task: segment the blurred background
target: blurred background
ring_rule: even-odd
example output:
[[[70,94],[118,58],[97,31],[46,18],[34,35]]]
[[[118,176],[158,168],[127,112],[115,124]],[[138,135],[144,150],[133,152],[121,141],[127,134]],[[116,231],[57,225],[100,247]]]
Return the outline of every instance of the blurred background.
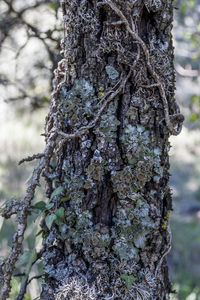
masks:
[[[53,70],[60,59],[59,50],[59,42],[63,35],[62,15],[57,0],[0,0],[0,151],[0,205],[12,198],[17,200],[23,196],[30,175],[35,163],[28,163],[18,166],[19,160],[31,154],[41,152],[44,146],[43,129],[46,115],[48,111]],[[177,86],[176,97],[186,120],[181,134],[177,137],[172,137],[170,157],[171,163],[171,175],[170,185],[173,191],[174,209],[171,218],[171,227],[173,235],[173,247],[169,256],[170,274],[176,294],[171,295],[171,300],[200,300],[200,17],[200,0],[174,0],[174,12],[175,16],[173,33],[175,50],[175,66],[177,78]],[[39,225],[41,218],[40,212],[35,209],[33,215],[29,217],[29,224],[24,245],[24,253],[18,263],[15,276],[12,281],[12,291],[9,299],[14,299],[19,292],[22,275],[27,273],[27,267],[33,256],[34,250],[38,252],[41,248],[41,238]],[[0,259],[5,258],[10,248],[15,224],[13,219],[5,222],[0,216]],[[39,260],[33,267],[29,276],[31,281],[24,300],[35,300],[40,291],[40,276],[42,272],[42,266]],[[46,199],[42,187],[37,191],[35,202]]]

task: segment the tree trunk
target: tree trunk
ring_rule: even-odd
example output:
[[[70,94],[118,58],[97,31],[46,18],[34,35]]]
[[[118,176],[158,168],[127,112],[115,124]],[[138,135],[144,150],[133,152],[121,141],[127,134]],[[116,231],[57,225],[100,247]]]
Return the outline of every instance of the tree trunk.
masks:
[[[171,237],[168,222],[169,214],[172,207],[170,190],[168,186],[169,172],[169,163],[168,152],[170,148],[168,139],[170,134],[179,134],[183,119],[174,100],[174,82],[173,49],[171,37],[172,21],[172,0],[103,0],[64,0],[62,4],[64,15],[66,36],[63,44],[62,59],[55,72],[54,89],[50,111],[46,126],[46,140],[53,142],[56,146],[53,156],[49,157],[44,174],[47,183],[46,192],[50,202],[48,214],[43,225],[45,233],[45,250],[43,254],[44,270],[41,299],[168,299],[171,289],[166,261],[166,256],[170,249]]]

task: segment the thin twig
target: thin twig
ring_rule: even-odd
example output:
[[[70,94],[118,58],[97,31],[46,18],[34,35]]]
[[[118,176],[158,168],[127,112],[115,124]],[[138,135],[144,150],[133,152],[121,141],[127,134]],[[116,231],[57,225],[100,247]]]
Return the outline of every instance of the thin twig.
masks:
[[[39,184],[40,176],[44,168],[45,168],[46,162],[51,155],[54,150],[55,146],[55,141],[58,134],[54,133],[49,140],[47,144],[46,148],[44,152],[44,156],[40,160],[39,164],[34,170],[32,176],[30,180],[30,183],[26,191],[25,197],[21,200],[22,206],[18,218],[18,222],[17,229],[13,237],[12,249],[11,250],[9,256],[1,268],[4,276],[3,281],[4,279],[2,288],[0,292],[0,299],[5,300],[8,298],[10,290],[11,289],[10,284],[15,265],[21,253],[22,244],[24,239],[24,233],[26,229],[27,225],[27,221],[28,213],[31,203],[34,197],[36,188]]]
[[[33,161],[33,160],[42,158],[44,155],[44,153],[37,153],[39,154],[35,154],[31,156],[29,156],[19,161],[18,165],[20,165],[25,162]]]

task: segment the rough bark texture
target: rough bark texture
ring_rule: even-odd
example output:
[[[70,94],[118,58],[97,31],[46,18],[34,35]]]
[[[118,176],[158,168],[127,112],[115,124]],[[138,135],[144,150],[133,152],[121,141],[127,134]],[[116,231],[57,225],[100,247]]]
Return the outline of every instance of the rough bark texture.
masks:
[[[47,144],[53,133],[57,145],[53,157],[49,157],[44,174],[47,184],[46,191],[51,203],[50,218],[60,212],[50,230],[43,224],[46,233],[44,242],[45,250],[43,254],[44,272],[41,299],[168,299],[171,287],[168,277],[168,271],[166,263],[166,256],[170,248],[171,238],[168,223],[169,212],[172,208],[170,190],[168,186],[169,166],[168,152],[170,147],[168,140],[170,134],[178,134],[182,117],[179,113],[174,97],[174,85],[173,48],[171,39],[172,19],[172,0],[107,0],[103,1],[91,0],[68,0],[62,1],[66,30],[66,36],[63,46],[63,58],[55,72],[54,88],[50,112],[47,119],[46,132]]]

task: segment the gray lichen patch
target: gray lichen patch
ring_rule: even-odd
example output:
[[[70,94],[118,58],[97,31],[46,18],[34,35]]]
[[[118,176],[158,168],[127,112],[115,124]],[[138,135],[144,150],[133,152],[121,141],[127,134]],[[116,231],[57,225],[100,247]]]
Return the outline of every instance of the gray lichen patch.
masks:
[[[105,67],[106,71],[106,72],[109,78],[113,80],[117,79],[119,77],[119,73],[113,66],[109,65],[108,65]]]
[[[69,91],[64,84],[60,93],[60,97],[58,100],[58,108],[63,117],[64,121],[70,120],[69,126],[75,127],[79,127],[82,125],[87,125],[89,118],[94,117],[95,114],[98,108],[98,100],[95,95],[95,91],[93,87],[90,82],[83,78],[81,79],[76,79],[73,86]]]
[[[90,181],[91,182],[91,186],[89,185],[90,188],[93,184],[93,180],[97,181],[101,181],[104,174],[104,171],[103,158],[102,158],[99,150],[95,150],[94,155],[87,169],[87,171],[88,177],[85,186],[86,189],[87,188],[86,185],[88,185]]]
[[[149,12],[151,11],[156,12],[160,10],[161,10],[162,6],[162,0],[145,0],[144,2],[146,7]]]
[[[119,199],[123,199],[128,198],[132,199],[133,197],[132,189],[131,187],[133,183],[133,173],[131,167],[128,166],[123,169],[124,170],[112,172],[111,177],[112,182],[114,191],[118,194]]]
[[[113,249],[115,254],[121,259],[119,260],[132,260],[137,261],[138,259],[137,252],[138,252],[136,248],[135,249],[134,244],[129,242],[125,239],[121,239],[116,241],[112,248]]]

